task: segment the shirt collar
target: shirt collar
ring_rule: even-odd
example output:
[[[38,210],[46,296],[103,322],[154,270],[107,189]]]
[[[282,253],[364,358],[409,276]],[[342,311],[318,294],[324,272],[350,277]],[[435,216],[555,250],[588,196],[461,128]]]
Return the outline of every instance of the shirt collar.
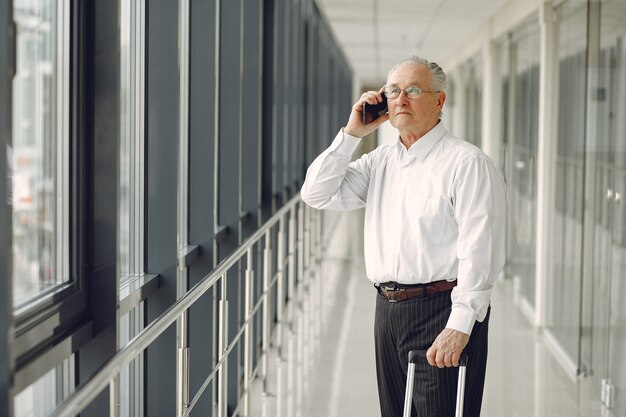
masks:
[[[409,154],[417,158],[420,162],[424,161],[426,157],[443,136],[448,132],[442,121],[439,121],[432,129],[419,139],[407,150],[406,149],[398,137],[397,146],[401,151],[405,151]]]

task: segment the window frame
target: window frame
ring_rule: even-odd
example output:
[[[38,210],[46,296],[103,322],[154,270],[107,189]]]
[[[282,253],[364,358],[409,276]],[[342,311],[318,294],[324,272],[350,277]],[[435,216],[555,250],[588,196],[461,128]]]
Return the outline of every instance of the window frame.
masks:
[[[58,0],[65,2],[68,12],[67,26],[68,38],[67,65],[67,108],[66,117],[68,140],[68,177],[67,191],[69,227],[69,280],[43,296],[34,299],[26,305],[14,310],[12,298],[9,304],[15,332],[12,342],[13,356],[15,360],[15,374],[21,374],[13,388],[15,394],[25,385],[34,381],[58,364],[56,359],[58,354],[53,348],[63,340],[68,339],[75,341],[68,356],[77,351],[79,347],[91,338],[87,329],[91,328],[87,315],[87,298],[85,269],[80,266],[86,264],[87,255],[84,247],[88,201],[87,193],[88,175],[86,164],[86,144],[78,138],[86,138],[86,122],[89,109],[85,109],[86,58],[85,38],[88,31],[84,20],[88,9],[83,3],[72,0]],[[13,252],[11,246],[5,252],[12,260]],[[12,268],[9,277],[9,285],[13,286]],[[9,16],[13,17],[13,5],[11,3]]]

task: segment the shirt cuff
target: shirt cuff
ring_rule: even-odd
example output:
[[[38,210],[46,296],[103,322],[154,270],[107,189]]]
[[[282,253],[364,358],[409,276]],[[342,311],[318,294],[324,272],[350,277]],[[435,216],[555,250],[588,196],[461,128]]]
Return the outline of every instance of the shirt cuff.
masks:
[[[332,153],[343,156],[352,156],[357,147],[361,140],[362,139],[351,135],[344,132],[342,128],[338,133],[329,148]]]
[[[468,335],[470,335],[477,317],[475,313],[462,307],[453,307],[450,316],[447,323],[446,328],[448,328],[462,332]]]

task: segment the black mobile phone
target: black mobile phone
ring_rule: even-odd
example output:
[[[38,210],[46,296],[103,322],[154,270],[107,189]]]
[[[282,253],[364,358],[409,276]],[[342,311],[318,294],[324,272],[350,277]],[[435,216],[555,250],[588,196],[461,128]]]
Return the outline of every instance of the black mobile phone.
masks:
[[[368,124],[370,123],[382,115],[388,112],[387,99],[384,92],[381,93],[383,100],[379,103],[375,105],[371,105],[367,103],[364,103],[362,115],[364,124]]]

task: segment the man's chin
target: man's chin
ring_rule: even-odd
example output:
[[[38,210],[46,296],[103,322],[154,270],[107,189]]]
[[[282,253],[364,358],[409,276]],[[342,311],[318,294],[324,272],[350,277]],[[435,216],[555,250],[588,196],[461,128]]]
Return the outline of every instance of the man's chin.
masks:
[[[390,119],[390,124],[397,129],[401,129],[406,128],[411,126],[411,125],[410,121],[403,117],[398,118],[397,116],[392,119]]]

